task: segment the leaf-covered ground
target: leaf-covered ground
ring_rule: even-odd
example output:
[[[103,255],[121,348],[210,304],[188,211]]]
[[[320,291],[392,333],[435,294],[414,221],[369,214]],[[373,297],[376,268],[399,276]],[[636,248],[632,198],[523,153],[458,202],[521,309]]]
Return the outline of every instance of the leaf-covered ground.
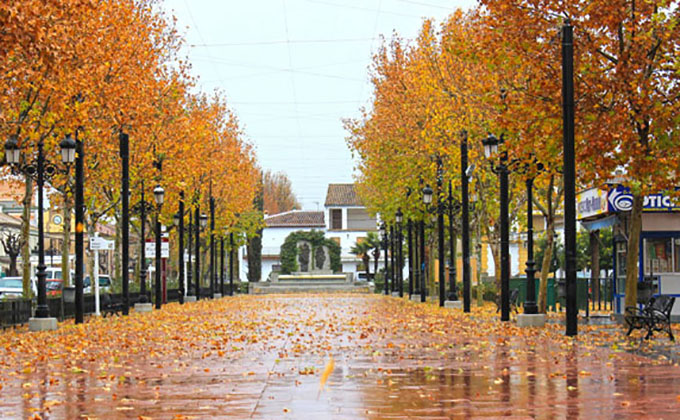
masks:
[[[680,369],[669,355],[677,354],[677,346],[661,335],[649,344],[626,338],[619,327],[581,325],[578,339],[565,338],[563,325],[556,321],[541,329],[519,329],[512,323],[500,323],[492,305],[474,309],[471,314],[391,297],[362,295],[296,295],[292,296],[243,296],[183,305],[171,304],[153,313],[101,319],[92,317],[83,325],[62,322],[57,332],[29,333],[23,328],[0,332],[0,418],[37,419],[183,419],[187,418],[338,419],[438,419],[513,416],[517,418],[676,418],[680,408]]]

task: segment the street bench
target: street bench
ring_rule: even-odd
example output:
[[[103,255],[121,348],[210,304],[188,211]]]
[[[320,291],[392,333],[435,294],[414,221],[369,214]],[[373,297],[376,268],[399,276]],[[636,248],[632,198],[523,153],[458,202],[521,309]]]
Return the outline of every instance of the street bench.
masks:
[[[117,301],[113,299],[112,295],[108,293],[100,294],[100,302],[101,306],[100,310],[104,318],[108,315],[114,315],[122,313],[124,307],[124,303]]]
[[[511,289],[509,295],[509,299],[510,311],[514,310],[516,314],[518,312],[518,305],[519,293],[519,289]],[[501,310],[502,303],[501,302],[501,293],[496,298],[495,302],[497,306],[497,313]]]
[[[651,297],[641,310],[638,306],[627,307],[625,311],[624,319],[629,328],[626,335],[630,335],[634,329],[646,329],[647,333],[644,339],[649,339],[652,335],[654,331],[660,332],[665,331],[673,342],[674,338],[671,327],[671,311],[675,301],[675,297],[662,295],[655,297]]]

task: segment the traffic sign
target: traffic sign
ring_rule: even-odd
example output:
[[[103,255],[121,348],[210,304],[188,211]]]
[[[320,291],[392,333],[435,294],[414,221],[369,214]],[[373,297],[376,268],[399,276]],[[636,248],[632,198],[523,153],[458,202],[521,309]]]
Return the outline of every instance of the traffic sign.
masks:
[[[105,250],[114,250],[115,241],[105,239],[101,237],[90,237],[90,250],[94,251]]]

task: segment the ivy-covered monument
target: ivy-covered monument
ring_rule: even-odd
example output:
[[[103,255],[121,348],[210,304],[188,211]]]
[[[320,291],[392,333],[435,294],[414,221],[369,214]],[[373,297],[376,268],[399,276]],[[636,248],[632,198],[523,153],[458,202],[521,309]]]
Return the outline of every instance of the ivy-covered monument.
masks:
[[[369,287],[363,282],[359,284],[353,282],[353,273],[342,273],[341,250],[339,243],[325,237],[323,231],[297,231],[289,234],[281,247],[280,255],[281,267],[280,272],[273,272],[267,282],[252,283],[250,292],[256,294],[265,293],[330,292],[359,292],[370,293]]]
[[[323,232],[313,230],[311,231],[299,231],[291,233],[285,240],[281,248],[280,256],[281,262],[281,274],[306,273],[336,273],[340,272],[342,268],[341,261],[341,250],[339,245],[334,241],[325,237]]]

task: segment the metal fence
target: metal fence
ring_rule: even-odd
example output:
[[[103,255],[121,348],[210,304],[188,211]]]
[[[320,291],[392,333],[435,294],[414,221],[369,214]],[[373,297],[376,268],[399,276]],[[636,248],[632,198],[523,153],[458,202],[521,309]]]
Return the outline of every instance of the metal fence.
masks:
[[[0,328],[4,328],[26,324],[33,313],[35,304],[35,300],[23,299],[12,299],[10,300],[0,300]],[[66,301],[61,297],[57,298],[48,298],[47,301],[50,316],[62,321],[66,319],[75,317],[75,303]],[[90,294],[84,294],[84,314],[91,314],[95,313],[95,302],[94,295]],[[167,289],[167,301],[172,302],[179,301],[180,294],[178,289]],[[132,305],[140,299],[140,293],[130,293],[130,301]],[[123,302],[123,294],[111,294],[112,301],[117,302]],[[206,296],[209,296],[209,289],[204,289],[208,292]]]
[[[596,279],[586,278],[579,278],[577,281],[577,306],[579,310],[585,311],[585,316],[590,316],[590,311],[613,311],[614,294],[613,291],[613,282],[612,278],[600,278]],[[566,282],[564,278],[557,278],[557,300],[560,304],[560,310],[564,310],[566,303]]]

